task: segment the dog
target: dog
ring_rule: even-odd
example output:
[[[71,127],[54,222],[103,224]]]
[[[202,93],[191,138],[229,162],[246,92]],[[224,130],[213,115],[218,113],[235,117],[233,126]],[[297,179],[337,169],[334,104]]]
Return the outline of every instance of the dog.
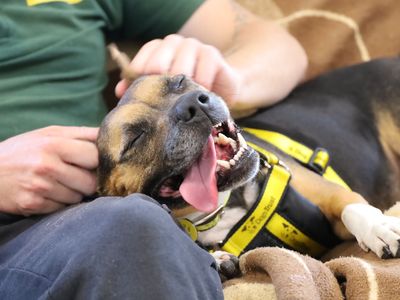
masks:
[[[383,215],[381,211],[393,205],[399,198],[400,166],[398,160],[400,156],[400,58],[378,60],[333,71],[301,85],[279,104],[260,110],[255,114],[239,121],[240,126],[271,130],[282,133],[313,148],[321,147],[329,151],[331,165],[345,181],[351,190],[327,179],[273,145],[240,130],[233,120],[223,99],[184,76],[150,75],[140,77],[133,82],[118,104],[105,118],[100,128],[97,144],[99,150],[98,191],[100,195],[124,196],[134,193],[143,193],[168,206],[176,219],[212,220],[211,229],[196,233],[196,240],[205,247],[218,251],[214,254],[220,264],[232,260],[233,256],[220,249],[221,242],[228,238],[232,229],[250,212],[263,189],[263,184],[273,171],[286,175],[287,184],[282,189],[288,190],[316,207],[336,236],[342,239],[356,238],[362,249],[374,251],[381,258],[400,257],[400,219]],[[269,159],[248,144],[261,146],[275,159],[274,167]],[[129,74],[129,68],[126,62],[121,65],[124,75]],[[240,230],[250,232],[250,223],[245,223]],[[250,249],[248,245],[233,254],[238,255]],[[228,191],[234,196],[225,204]],[[314,231],[326,230],[312,225]],[[253,247],[270,245],[257,243]],[[230,277],[235,268],[230,265]],[[296,230],[289,228],[284,235]],[[253,216],[254,227],[259,226]],[[220,222],[214,222],[217,216]]]

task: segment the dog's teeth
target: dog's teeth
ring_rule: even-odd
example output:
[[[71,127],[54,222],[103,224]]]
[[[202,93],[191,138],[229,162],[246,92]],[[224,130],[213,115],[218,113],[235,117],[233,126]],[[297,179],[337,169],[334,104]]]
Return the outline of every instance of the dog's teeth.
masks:
[[[219,123],[213,126],[216,128],[223,126],[222,125],[222,123]]]
[[[223,145],[228,145],[229,143],[232,147],[232,148],[236,147],[236,142],[232,139],[226,136],[222,133],[219,133],[218,136],[219,139],[218,142],[219,143]],[[232,145],[235,144],[235,146]]]
[[[215,136],[213,138],[214,143],[218,143],[219,142],[219,138]]]
[[[229,162],[230,165],[234,166],[236,163],[236,161],[234,159],[230,159]]]
[[[230,169],[230,163],[226,161],[222,160],[217,160],[217,164],[222,167],[226,169]]]
[[[227,145],[229,142],[228,136],[227,138],[224,134],[220,133],[218,135],[218,143],[223,145]]]
[[[238,161],[240,157],[239,155],[235,154],[233,158],[235,161]]]
[[[244,148],[245,149],[249,148],[248,147],[248,146],[243,136],[239,133],[237,133],[238,138],[240,146]]]
[[[234,151],[235,153],[237,150],[237,144],[233,139],[229,138],[229,140],[230,144]]]

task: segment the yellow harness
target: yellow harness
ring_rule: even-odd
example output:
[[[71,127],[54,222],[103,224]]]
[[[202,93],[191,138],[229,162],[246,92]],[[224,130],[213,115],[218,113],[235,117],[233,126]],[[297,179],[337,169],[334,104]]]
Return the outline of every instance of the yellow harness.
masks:
[[[291,176],[289,171],[275,160],[275,157],[270,154],[267,161],[270,166],[270,171],[269,178],[266,182],[260,195],[261,196],[254,210],[250,213],[246,215],[246,219],[238,228],[234,230],[233,234],[220,245],[222,249],[237,256],[239,256],[243,251],[258,234],[262,230],[266,223],[274,213],[283,196]]]
[[[247,140],[248,144],[265,158],[265,165],[269,170],[261,191],[255,205],[236,225],[219,245],[221,249],[238,256],[247,250],[262,245],[269,245],[284,246],[315,257],[321,256],[330,247],[340,242],[331,231],[330,225],[319,210],[306,200],[293,197],[293,201],[286,194],[288,189],[291,176],[289,169],[283,164],[275,154]],[[279,133],[259,129],[245,128],[244,130],[261,140],[272,144],[284,152],[305,164],[319,173],[326,179],[341,185],[348,189],[350,189],[339,176],[329,165],[329,155],[326,150],[319,148],[315,151]],[[293,214],[299,214],[303,211],[292,211],[288,213],[287,207],[302,202],[308,213],[312,212],[310,220],[310,226],[305,226],[300,224],[303,228],[318,225],[312,231],[321,229],[323,238],[318,237],[321,242],[310,236],[307,229],[302,231],[297,223],[293,220]],[[197,240],[197,231],[208,230],[217,224],[223,210],[220,205],[218,210],[207,217],[205,222],[195,225],[188,220],[180,221],[193,240]],[[294,203],[284,203],[290,201]]]
[[[313,150],[302,144],[282,134],[276,132],[259,129],[249,128],[244,128],[244,131],[249,133],[266,142],[271,144],[300,162],[309,166],[320,174],[329,181],[336,183],[350,190],[349,186],[345,182],[329,165],[329,154],[324,148],[318,148]],[[261,153],[266,152],[264,149],[252,143],[248,143],[257,151]]]

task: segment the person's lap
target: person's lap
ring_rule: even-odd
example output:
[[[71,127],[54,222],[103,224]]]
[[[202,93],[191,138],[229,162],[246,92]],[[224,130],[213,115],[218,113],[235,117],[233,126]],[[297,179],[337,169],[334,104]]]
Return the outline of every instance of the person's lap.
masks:
[[[44,217],[12,219],[4,214],[0,223],[0,299],[37,299],[41,298],[70,299],[132,299],[222,299],[222,289],[213,259],[208,253],[198,247],[174,222],[165,210],[150,201],[148,197],[141,195],[134,195],[124,198],[100,198],[88,203],[84,203]]]

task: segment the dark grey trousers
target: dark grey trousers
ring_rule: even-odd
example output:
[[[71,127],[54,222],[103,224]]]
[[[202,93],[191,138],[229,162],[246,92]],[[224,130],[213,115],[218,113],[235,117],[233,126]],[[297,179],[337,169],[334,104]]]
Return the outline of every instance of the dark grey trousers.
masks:
[[[223,299],[222,289],[213,258],[189,239],[188,235],[180,230],[166,211],[146,196],[137,194],[122,198],[99,198],[91,202],[80,204],[50,215],[42,217],[24,218],[7,215],[0,215],[0,299],[132,299],[183,299],[187,300],[200,299]]]

